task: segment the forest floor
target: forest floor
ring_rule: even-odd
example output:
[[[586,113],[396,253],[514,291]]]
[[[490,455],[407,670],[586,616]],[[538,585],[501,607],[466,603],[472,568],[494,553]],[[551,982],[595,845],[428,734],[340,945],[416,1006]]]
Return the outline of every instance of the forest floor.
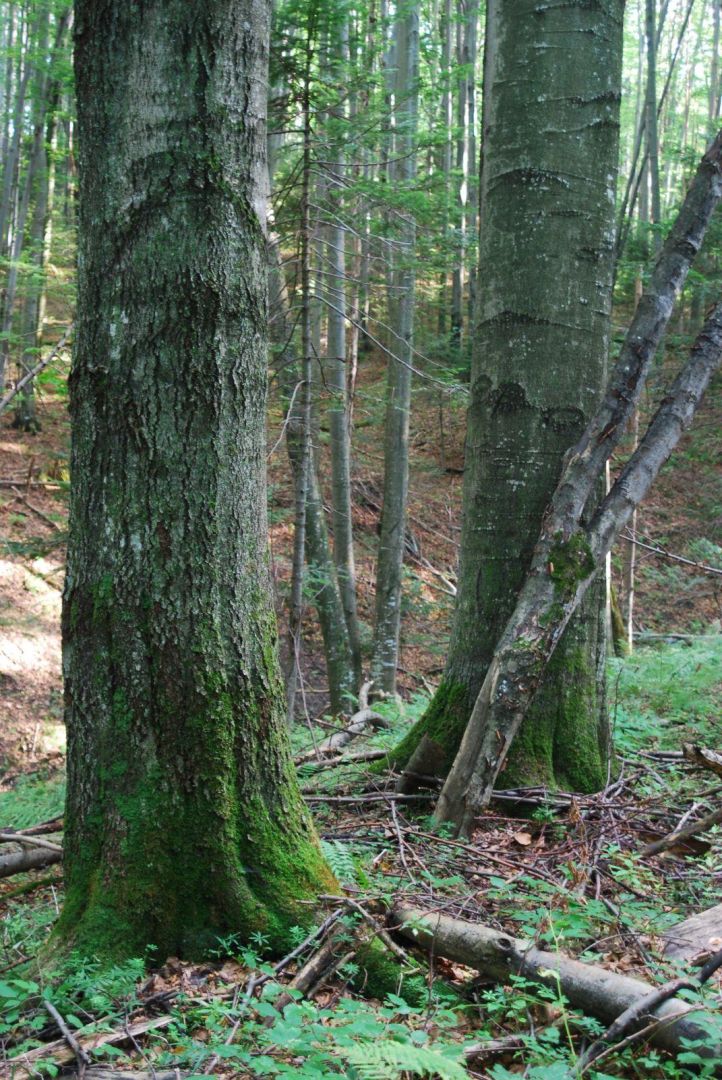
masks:
[[[424,815],[428,802],[409,805],[393,800],[387,778],[357,765],[320,771],[306,764],[300,774],[327,856],[346,893],[373,914],[401,892],[423,905],[533,938],[548,949],[566,951],[657,984],[675,970],[663,957],[663,930],[717,902],[722,878],[719,830],[661,855],[643,856],[644,843],[671,830],[684,817],[716,809],[719,786],[678,758],[683,740],[718,747],[722,703],[722,577],[640,549],[635,626],[644,642],[629,659],[611,661],[610,686],[617,750],[615,772],[601,796],[582,798],[528,791],[496,802],[463,845],[433,827]],[[97,1028],[131,1036],[114,1040],[93,1058],[147,1068],[272,1077],[293,1072],[297,1080],[321,1080],[324,1076],[400,1076],[413,1069],[414,1051],[440,1054],[437,1075],[494,1076],[495,1080],[524,1071],[531,1080],[569,1077],[569,1061],[598,1028],[556,994],[544,999],[529,984],[490,986],[461,965],[435,958],[433,971],[456,990],[414,975],[400,979],[396,997],[364,1004],[351,991],[353,963],[309,999],[269,1017],[270,995],[255,1003],[248,989],[253,972],[264,972],[263,942],[251,949],[225,942],[224,955],[200,967],[169,961],[148,982],[140,979],[141,965],[129,965],[103,978],[93,966],[69,973],[52,998],[88,1039]],[[64,384],[54,375],[41,382],[37,436],[16,432],[5,415],[0,426],[0,825],[18,830],[55,817],[63,810],[63,732],[58,618],[67,516],[69,433]],[[390,727],[356,745],[366,750],[391,745],[420,713],[442,670],[452,608],[463,471],[464,396],[421,386],[414,397],[408,553],[399,705],[384,705]],[[653,545],[692,561],[722,568],[722,381],[719,380],[642,510],[638,534]],[[59,1032],[37,1004],[39,988],[22,970],[57,915],[63,880],[57,870],[7,880],[0,889],[0,912],[5,916],[0,956],[0,1047],[13,1057],[43,1042],[46,1071],[74,1058],[62,1039],[60,1049],[44,1045]],[[355,407],[355,522],[362,621],[370,628],[381,478],[382,363],[367,357]],[[290,575],[292,498],[283,443],[269,461],[271,550],[279,612],[282,614]],[[320,639],[310,612],[304,627],[303,682],[306,714],[293,735],[297,752],[308,746],[326,704]],[[673,1061],[646,1046],[604,1063],[605,1071],[590,1075],[683,1077],[700,1074],[692,1048],[686,1061]],[[363,1072],[372,1044],[392,1040],[405,1047],[404,1066]],[[282,423],[273,402],[269,414],[269,446],[275,446]],[[494,1044],[492,1052],[464,1055],[463,1047],[480,1041]],[[660,372],[642,412],[649,412],[664,380]]]

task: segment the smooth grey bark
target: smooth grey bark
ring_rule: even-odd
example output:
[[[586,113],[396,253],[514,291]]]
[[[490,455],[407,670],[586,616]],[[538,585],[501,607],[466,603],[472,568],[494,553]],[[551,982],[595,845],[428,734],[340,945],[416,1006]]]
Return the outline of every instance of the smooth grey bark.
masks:
[[[513,608],[532,555],[542,515],[555,486],[566,449],[578,438],[601,397],[606,377],[614,254],[614,206],[621,76],[623,4],[618,0],[592,5],[540,5],[533,0],[492,0],[487,4],[479,296],[473,340],[470,402],[468,411],[458,595],[443,680],[426,713],[391,756],[410,773],[444,776],[452,763],[500,635]],[[600,580],[569,630],[508,762],[504,784],[561,785],[568,790],[593,791],[605,782],[609,749],[604,680],[604,583]]]
[[[719,62],[720,36],[720,11],[722,7],[722,0],[712,0],[713,31],[712,50],[712,61],[710,79],[708,110],[709,121],[713,123],[718,119],[720,111],[720,66]]]
[[[408,454],[415,274],[414,261],[415,223],[412,210],[401,209],[397,212],[401,222],[399,229],[400,250],[393,253],[389,318],[394,338],[393,356],[389,356],[387,375],[384,455],[384,484],[376,578],[375,621],[371,671],[375,692],[395,693],[401,616],[401,594],[408,486]],[[412,4],[399,8],[396,33],[395,116],[396,122],[393,180],[400,185],[410,189],[416,174],[415,142],[417,125],[419,34],[418,14]]]
[[[300,250],[301,326],[301,363],[300,400],[296,420],[298,439],[298,462],[294,474],[294,524],[291,581],[288,620],[288,661],[285,675],[287,720],[290,725],[295,717],[295,700],[299,680],[307,517],[307,508],[310,480],[313,469],[312,436],[312,383],[314,355],[318,356],[318,346],[314,343],[311,275],[312,231],[310,196],[312,149],[310,85],[311,71],[316,45],[315,39],[316,29],[315,19],[309,19],[305,49],[302,108],[303,132],[301,210],[299,245]]]
[[[611,1023],[630,1007],[643,1001],[656,989],[650,984],[601,967],[576,960],[559,951],[549,952],[538,948],[529,940],[515,939],[492,927],[455,918],[438,912],[420,909],[408,903],[399,903],[393,910],[394,926],[413,944],[427,948],[432,956],[440,956],[476,969],[481,975],[506,984],[513,973],[562,993],[573,1006],[607,1023]],[[685,1046],[685,1040],[706,1040],[709,1026],[717,1032],[718,1039],[722,1044],[722,1032],[718,1017],[712,1012],[703,1015],[704,1023],[699,1024],[700,1014],[696,1008],[678,1000],[665,1002],[653,1011],[654,1017],[665,1020],[653,1034],[650,1041],[672,1052],[679,1051]],[[717,1046],[709,1055],[720,1050]]]
[[[260,930],[277,946],[288,941],[289,927],[308,918],[299,902],[333,885],[298,790],[287,738],[268,562],[265,425],[267,330],[265,211],[268,5],[255,0],[147,0],[141,5],[76,0],[75,54],[80,168],[78,322],[70,388],[73,425],[69,552],[62,611],[69,791],[65,819],[65,904],[54,938],[55,946],[106,959],[140,955],[150,943],[163,955],[199,955],[223,934]]]
[[[646,0],[645,20],[647,59],[646,106],[645,110],[647,149],[647,163],[650,192],[650,221],[657,229],[654,235],[654,251],[658,254],[661,249],[662,239],[659,229],[661,222],[661,205],[657,111],[656,73],[657,57],[656,8],[657,0]]]
[[[328,227],[327,260],[328,271],[327,288],[331,301],[328,310],[327,353],[327,382],[330,395],[328,412],[330,432],[333,550],[351,650],[356,690],[360,685],[362,671],[361,638],[357,611],[356,578],[353,536],[351,472],[351,418],[349,404],[346,335],[347,327],[346,250],[346,229],[343,222],[344,206],[343,192],[346,170],[343,137],[329,140],[333,161],[328,171],[329,199],[333,209],[333,224]],[[348,75],[348,18],[347,14],[335,30],[337,37],[332,60],[339,81]],[[331,111],[331,118],[338,123],[345,118],[346,108],[342,105]]]
[[[648,289],[640,301],[601,405],[567,456],[562,474],[546,511],[529,570],[486,673],[460,747],[441,794],[436,812],[438,821],[453,821],[461,832],[469,832],[476,812],[491,799],[494,783],[568,623],[594,581],[595,573],[689,424],[722,355],[722,302],[712,311],[695,344],[689,360],[665,396],[638,447],[587,524],[583,513],[634,411],[651,364],[692,261],[699,249],[712,214],[722,196],[722,130],[704,157],[673,228],[654,267]]]

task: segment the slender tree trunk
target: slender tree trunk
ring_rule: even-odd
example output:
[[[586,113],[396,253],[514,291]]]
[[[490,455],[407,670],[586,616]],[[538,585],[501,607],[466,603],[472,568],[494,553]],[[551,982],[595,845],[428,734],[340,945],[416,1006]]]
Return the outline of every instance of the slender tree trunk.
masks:
[[[708,112],[710,123],[714,123],[720,115],[720,66],[719,62],[720,38],[720,12],[722,5],[722,0],[712,0],[713,28],[712,55],[712,63],[710,77]]]
[[[468,418],[458,596],[444,679],[426,712],[391,757],[411,773],[445,775],[453,761],[484,676],[529,565],[541,518],[555,485],[564,454],[592,414],[604,386],[610,327],[613,222],[621,72],[622,2],[597,7],[545,8],[542,17],[534,0],[492,0],[487,4],[479,303],[473,343],[471,397]],[[508,761],[504,783],[560,785],[572,790],[595,791],[606,778],[609,745],[603,672],[606,633],[604,581],[599,580],[565,637]],[[566,41],[563,51],[542,47],[550,41]]]
[[[343,608],[327,530],[322,497],[319,488],[317,472],[313,464],[310,470],[305,514],[306,522],[306,556],[313,597],[323,636],[331,709],[334,713],[348,712],[350,703],[356,691],[350,647]],[[271,339],[277,350],[273,364],[286,405],[285,428],[286,447],[295,485],[299,480],[298,474],[302,467],[304,422],[299,393],[302,386],[293,340],[294,335],[277,236],[270,234],[268,243]]]
[[[414,265],[415,223],[412,210],[398,211],[403,221],[399,231],[403,245],[400,252],[393,255],[396,265],[392,278],[393,288],[391,323],[394,330],[394,357],[389,357],[387,381],[384,462],[384,486],[376,580],[375,629],[371,671],[375,691],[395,694],[400,631],[402,575],[408,487],[408,453],[415,269]],[[399,11],[397,26],[397,55],[395,89],[396,128],[394,181],[410,189],[415,177],[415,150],[418,98],[418,58],[419,40],[418,15],[413,5],[405,5]]]
[[[661,205],[657,111],[656,70],[657,58],[656,7],[657,0],[646,0],[646,17],[645,24],[647,55],[646,110],[646,134],[647,140],[651,222],[656,228],[654,236],[654,250],[657,255],[661,249],[662,239],[659,229],[661,225]]]
[[[331,459],[333,548],[352,656],[357,690],[361,680],[361,639],[357,612],[355,563],[353,537],[351,483],[351,422],[348,392],[346,334],[347,327],[346,268],[346,230],[343,222],[345,165],[343,139],[331,139],[330,144],[334,160],[331,167],[329,200],[333,208],[333,224],[328,231],[328,346],[327,381],[330,394],[329,416]],[[334,58],[340,85],[343,77],[348,74],[348,24],[346,18],[336,32],[339,36]],[[336,122],[345,117],[345,108],[331,113]]]
[[[141,955],[150,943],[163,955],[198,956],[223,934],[262,931],[274,946],[287,942],[290,927],[310,917],[299,901],[332,884],[298,790],[287,739],[268,566],[264,437],[267,327],[265,232],[267,5],[256,0],[148,0],[142,5],[77,0],[75,50],[80,159],[78,322],[71,390],[73,429],[70,535],[63,615],[68,772],[65,848],[66,901],[55,935],[56,945],[106,959]]]
[[[31,262],[33,269],[33,278],[28,283],[23,305],[22,328],[22,353],[19,366],[20,378],[34,367],[42,347],[46,302],[47,267],[50,257],[52,238],[52,215],[55,185],[56,114],[53,107],[48,122],[46,145],[42,148],[37,197],[30,234]],[[36,416],[34,380],[30,380],[19,397],[12,426],[28,432],[37,432],[41,428]]]
[[[444,0],[444,10],[441,28],[441,66],[444,83],[444,90],[441,100],[441,123],[444,139],[441,168],[444,180],[444,217],[442,231],[442,256],[444,268],[440,280],[440,300],[438,326],[438,333],[442,339],[446,333],[447,323],[447,299],[451,192],[452,140],[453,116],[452,73],[451,75],[453,34],[452,21],[452,0]]]
[[[303,603],[304,570],[306,551],[306,515],[310,478],[313,467],[312,440],[312,384],[314,351],[319,356],[318,344],[314,349],[311,269],[312,231],[310,200],[311,168],[311,117],[310,86],[314,47],[315,21],[310,20],[307,33],[303,97],[303,144],[300,243],[301,311],[301,370],[300,405],[298,417],[299,453],[298,465],[294,475],[294,533],[288,632],[288,663],[286,673],[286,699],[287,719],[290,725],[294,719],[296,694],[299,681]]]

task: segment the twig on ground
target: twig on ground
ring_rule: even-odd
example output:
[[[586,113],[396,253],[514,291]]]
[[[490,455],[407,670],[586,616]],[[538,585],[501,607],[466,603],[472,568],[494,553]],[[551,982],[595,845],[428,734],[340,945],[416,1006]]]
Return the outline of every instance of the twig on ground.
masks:
[[[706,831],[716,825],[722,823],[722,807],[716,811],[681,829],[677,828],[665,836],[645,846],[640,853],[644,857],[659,853],[672,847],[684,842],[688,839]]]
[[[46,1010],[55,1022],[59,1029],[64,1039],[73,1052],[78,1062],[79,1070],[81,1077],[85,1066],[91,1065],[90,1058],[68,1027],[64,1019],[54,1005],[48,1000],[44,998],[43,1003]]]

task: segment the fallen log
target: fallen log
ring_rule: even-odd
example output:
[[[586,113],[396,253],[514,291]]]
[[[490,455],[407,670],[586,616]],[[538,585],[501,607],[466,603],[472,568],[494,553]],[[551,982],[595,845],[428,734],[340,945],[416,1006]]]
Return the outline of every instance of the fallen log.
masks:
[[[347,727],[341,731],[337,731],[315,747],[303,752],[294,759],[297,765],[335,755],[356,737],[364,732],[368,726],[383,727],[387,726],[387,720],[368,706],[368,696],[373,683],[370,681],[363,684],[359,693],[359,709],[352,717]]]
[[[434,954],[476,969],[485,976],[499,982],[508,982],[511,975],[519,975],[558,991],[575,1007],[609,1025],[626,1011],[654,992],[655,988],[644,981],[619,974],[597,965],[583,963],[559,953],[551,953],[537,948],[531,942],[517,939],[485,925],[470,923],[401,902],[392,911],[393,927],[408,940],[428,949]],[[709,1057],[718,1054],[722,1044],[722,1020],[710,1013],[703,1013],[682,1002],[666,1001],[653,1011],[653,1019],[670,1019],[650,1034],[650,1041],[671,1052],[680,1051],[683,1039],[699,1040],[708,1038],[708,1028],[714,1027],[717,1034],[717,1046],[708,1048]],[[649,1020],[648,1015],[641,1015],[640,1026]]]
[[[718,775],[722,776],[722,754],[706,748],[690,744],[683,744],[683,754],[684,760],[690,763],[710,770]]]
[[[703,968],[698,977],[673,979],[662,987],[653,988],[647,997],[634,1003],[618,1016],[601,1038],[595,1040],[579,1058],[575,1066],[580,1076],[588,1069],[593,1062],[612,1053],[617,1045],[621,1045],[623,1040],[627,1046],[635,1031],[641,1036],[639,1029],[645,1018],[655,1014],[661,1005],[668,1002],[684,990],[699,991],[701,987],[722,965],[722,950],[718,952]],[[657,1022],[663,1024],[665,1018],[659,1018]]]
[[[18,873],[41,868],[60,862],[63,856],[62,849],[41,848],[28,848],[20,852],[0,856],[0,878],[8,877]]]
[[[722,904],[718,904],[695,915],[673,926],[663,933],[666,944],[664,951],[665,956],[671,959],[692,961],[700,957],[705,957],[722,946]]]

